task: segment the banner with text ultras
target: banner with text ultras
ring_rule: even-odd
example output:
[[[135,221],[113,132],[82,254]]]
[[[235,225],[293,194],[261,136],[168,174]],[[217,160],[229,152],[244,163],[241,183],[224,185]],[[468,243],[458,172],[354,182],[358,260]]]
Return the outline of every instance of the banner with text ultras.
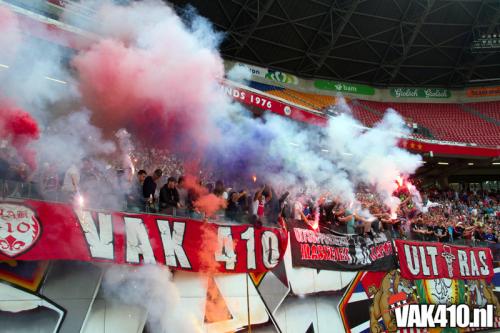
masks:
[[[328,233],[321,233],[310,229],[298,222],[289,222],[290,242],[293,266],[298,267],[305,267],[328,270],[349,271],[367,270],[368,271],[386,271],[395,268],[395,264],[391,242],[384,233],[377,233],[371,236],[348,235]]]
[[[390,88],[390,93],[392,97],[399,98],[415,98],[434,99],[451,98],[451,91],[447,89],[437,88],[419,88],[401,87],[396,88]]]
[[[68,260],[106,262],[121,264],[154,264],[165,265],[173,269],[207,272],[237,273],[250,272],[264,272],[274,267],[279,263],[286,248],[287,238],[285,233],[278,229],[266,228],[257,228],[247,225],[221,225],[188,219],[157,215],[99,212],[73,207],[69,205],[29,200],[12,202],[0,202],[0,260]]]
[[[488,281],[494,276],[494,270],[492,254],[490,248],[470,247],[449,245],[445,243],[431,243],[396,240],[396,245],[400,267],[402,277],[408,279],[437,279],[446,278],[451,279],[474,280],[484,279]]]

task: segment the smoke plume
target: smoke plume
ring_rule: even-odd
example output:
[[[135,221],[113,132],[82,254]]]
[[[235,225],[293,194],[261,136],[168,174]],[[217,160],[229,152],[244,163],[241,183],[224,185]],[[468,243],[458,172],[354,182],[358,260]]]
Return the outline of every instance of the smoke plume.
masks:
[[[157,266],[130,267],[126,266],[110,266],[106,272],[103,282],[103,288],[106,298],[111,301],[117,301],[132,305],[139,305],[147,311],[148,315],[148,331],[158,333],[176,332],[177,333],[192,333],[201,332],[200,325],[189,313],[189,310],[179,305],[179,296],[176,287],[173,283],[171,274],[168,268]]]
[[[28,112],[18,109],[0,106],[0,140],[4,140],[15,149],[17,156],[33,170],[36,170],[36,151],[31,147],[31,143],[39,138],[39,130],[38,125]]]
[[[0,45],[3,45],[0,49],[0,60],[7,62],[13,58],[22,40],[21,31],[19,27],[19,23],[17,18],[10,10],[5,7],[0,7]],[[5,63],[2,64],[6,65]]]
[[[96,27],[102,38],[87,50],[80,53],[72,60],[80,79],[78,85],[86,105],[94,111],[93,118],[95,124],[107,130],[125,127],[138,140],[150,146],[162,147],[180,153],[190,153],[202,151],[214,135],[215,129],[209,118],[210,114],[208,110],[218,103],[220,96],[217,92],[217,79],[223,78],[223,68],[222,61],[212,43],[208,42],[214,39],[215,32],[201,20],[193,21],[190,27],[186,26],[173,10],[157,1],[148,1],[133,4],[127,7],[104,5],[97,10],[96,20],[103,23]]]

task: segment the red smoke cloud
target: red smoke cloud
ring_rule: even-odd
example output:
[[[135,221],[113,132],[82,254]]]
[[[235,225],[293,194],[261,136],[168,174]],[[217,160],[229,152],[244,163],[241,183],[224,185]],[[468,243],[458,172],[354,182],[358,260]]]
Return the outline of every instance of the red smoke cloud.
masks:
[[[29,144],[39,138],[39,130],[37,122],[32,118],[30,114],[20,109],[0,106],[0,139],[8,141],[16,150],[21,159],[28,164],[32,171],[36,169],[36,153],[33,149],[29,148]]]
[[[203,213],[208,217],[212,216],[219,210],[226,208],[227,204],[226,200],[213,194],[208,192],[207,188],[203,186],[198,183],[195,177],[188,175],[185,178],[185,186],[195,197],[194,205],[196,209]]]
[[[161,46],[162,41],[158,39],[158,44],[150,48],[139,48],[116,39],[105,39],[95,44],[88,50],[75,57],[73,64],[79,74],[79,87],[86,105],[93,110],[93,120],[96,125],[110,131],[115,131],[120,128],[126,128],[137,139],[146,145],[165,148],[177,153],[188,153],[201,150],[211,139],[213,130],[206,107],[216,98],[216,77],[222,77],[223,67],[218,55],[205,49],[188,52],[181,45],[171,48]],[[182,45],[183,40],[178,37],[177,42]],[[173,38],[167,32],[165,38]]]
[[[200,261],[200,271],[210,276],[211,276],[217,273],[219,264],[215,259],[214,255],[217,251],[218,245],[218,238],[217,233],[215,228],[212,228],[210,224],[205,224],[200,235],[201,243],[200,251],[198,253]]]
[[[196,208],[200,211],[205,213],[209,217],[213,216],[218,210],[225,208],[227,204],[226,200],[211,193],[209,193],[200,197],[194,204]]]

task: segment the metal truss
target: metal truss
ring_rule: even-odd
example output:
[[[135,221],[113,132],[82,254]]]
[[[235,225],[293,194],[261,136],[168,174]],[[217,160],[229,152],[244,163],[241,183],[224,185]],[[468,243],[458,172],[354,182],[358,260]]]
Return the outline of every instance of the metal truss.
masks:
[[[209,18],[217,28],[225,33],[225,39],[221,47],[221,53],[226,58],[272,68],[305,77],[311,77],[367,83],[378,86],[397,85],[420,85],[454,87],[467,85],[471,79],[500,77],[500,66],[495,67],[493,59],[499,59],[498,53],[471,55],[470,46],[475,31],[492,32],[500,27],[500,0],[388,0],[380,2],[386,6],[375,8],[378,2],[363,0],[189,0],[190,4],[199,9],[201,14]],[[174,4],[181,5],[188,1],[173,0]]]

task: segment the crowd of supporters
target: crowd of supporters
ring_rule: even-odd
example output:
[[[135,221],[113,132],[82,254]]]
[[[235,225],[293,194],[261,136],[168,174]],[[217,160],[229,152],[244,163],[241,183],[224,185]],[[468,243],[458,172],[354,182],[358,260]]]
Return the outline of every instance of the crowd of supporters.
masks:
[[[375,232],[385,232],[394,237],[443,242],[460,241],[480,241],[496,243],[500,235],[500,195],[494,192],[465,190],[461,191],[431,189],[421,190],[422,202],[414,203],[415,199],[403,185],[394,194],[402,200],[397,212],[390,212],[375,195],[364,190],[359,192],[356,199],[359,204],[347,203],[335,200],[327,194],[316,197],[305,193],[291,195],[287,190],[277,190],[268,184],[260,184],[254,180],[250,187],[234,188],[225,185],[221,179],[216,181],[197,175],[196,188],[187,186],[180,161],[171,156],[158,159],[158,154],[136,154],[132,160],[136,165],[150,168],[154,165],[166,165],[149,173],[146,169],[133,170],[134,168],[117,169],[107,166],[100,166],[90,159],[83,159],[78,165],[73,164],[63,173],[59,173],[56,165],[44,163],[37,173],[30,173],[24,163],[10,164],[0,153],[0,171],[2,182],[1,196],[38,198],[50,201],[71,201],[83,197],[88,208],[120,210],[134,212],[156,213],[197,218],[206,218],[237,223],[249,223],[257,225],[277,226],[280,219],[298,221],[323,232],[335,232],[347,234],[367,234]],[[201,194],[199,188],[217,199],[220,204],[216,211],[208,216],[197,204]],[[156,156],[154,162],[147,156]]]

